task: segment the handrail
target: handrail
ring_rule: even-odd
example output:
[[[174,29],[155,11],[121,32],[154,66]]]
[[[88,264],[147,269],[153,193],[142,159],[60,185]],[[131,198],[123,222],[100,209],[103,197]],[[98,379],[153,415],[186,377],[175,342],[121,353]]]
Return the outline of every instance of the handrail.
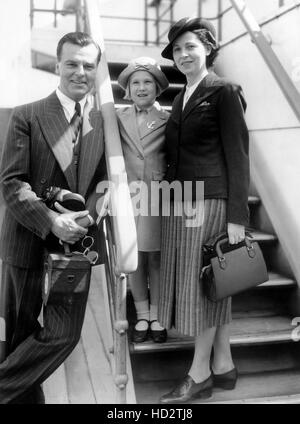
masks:
[[[266,63],[273,75],[295,114],[300,122],[300,95],[288,74],[284,68],[269,44],[260,27],[249,9],[246,5],[244,0],[230,0],[233,6],[257,47]]]
[[[46,13],[53,13],[54,15],[54,26],[56,29],[57,25],[57,15],[61,14],[62,15],[75,15],[76,19],[76,30],[79,31],[80,29],[81,22],[80,22],[82,18],[81,12],[81,8],[80,6],[81,0],[75,0],[76,4],[76,7],[74,7],[74,10],[65,9],[65,8],[58,9],[57,6],[57,0],[54,0],[54,5],[52,9],[44,8],[36,8],[34,5],[34,0],[30,0],[30,20],[31,28],[33,27],[34,21],[34,14],[35,12]]]
[[[113,289],[115,296],[115,301],[113,314],[114,338],[114,346],[113,350],[115,361],[114,377],[117,390],[117,403],[126,403],[126,387],[128,379],[126,361],[127,333],[128,323],[126,317],[126,297],[127,281],[126,274],[136,271],[137,263],[137,237],[129,188],[127,184],[127,178],[116,116],[112,91],[101,28],[100,9],[98,2],[94,0],[85,0],[85,15],[88,29],[91,35],[101,48],[102,56],[97,72],[96,99],[97,107],[101,108],[104,124],[105,147],[108,177],[110,184],[110,207],[111,215],[107,224],[110,264],[115,268],[111,271],[116,274],[112,278]],[[112,221],[112,232],[110,225]]]
[[[137,252],[136,231],[129,189],[127,183],[127,178],[115,110],[112,90],[110,80],[103,39],[101,32],[101,23],[99,18],[100,14],[95,0],[86,0],[86,17],[91,36],[100,45],[102,53],[101,61],[98,68],[97,79],[96,100],[103,116],[104,123],[105,145],[109,183],[111,184],[110,197],[112,216],[116,246],[116,273],[131,273],[136,269],[137,263]]]
[[[273,21],[290,12],[295,9],[299,8],[300,6],[300,2],[297,3],[289,6],[285,6],[284,9],[279,12],[276,12],[272,14],[273,15],[259,22],[259,24],[260,28],[265,27],[264,26]],[[223,41],[220,42],[221,47],[225,47],[225,46],[230,44],[243,37],[246,35],[248,35],[248,31],[246,30],[227,40]],[[281,6],[282,7],[285,5]]]

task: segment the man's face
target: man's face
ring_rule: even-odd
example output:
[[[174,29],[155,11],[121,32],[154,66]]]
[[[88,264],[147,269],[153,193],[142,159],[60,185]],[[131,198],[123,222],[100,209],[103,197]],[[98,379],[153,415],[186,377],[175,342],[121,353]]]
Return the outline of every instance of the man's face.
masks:
[[[93,87],[95,82],[97,67],[97,59],[98,51],[96,47],[92,44],[83,47],[69,43],[65,43],[62,48],[61,58],[57,65],[57,71],[60,76],[60,83],[59,88],[68,97],[75,101],[80,101]]]

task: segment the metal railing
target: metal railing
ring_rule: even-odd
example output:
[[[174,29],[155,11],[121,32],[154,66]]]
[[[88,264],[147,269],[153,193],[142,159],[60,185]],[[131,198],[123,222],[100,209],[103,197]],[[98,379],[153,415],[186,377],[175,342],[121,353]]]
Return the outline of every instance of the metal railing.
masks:
[[[256,45],[261,55],[268,67],[289,104],[300,122],[300,95],[289,75],[272,49],[267,39],[262,32],[260,27],[247,6],[244,0],[230,0],[234,9],[244,25],[252,40]]]
[[[58,15],[64,16],[69,15],[74,15],[76,24],[75,23],[76,31],[83,29],[85,19],[84,18],[84,8],[81,0],[74,0],[74,8],[70,9],[64,8],[57,8],[57,0],[53,0],[53,8],[49,9],[45,8],[39,8],[35,7],[35,0],[30,0],[30,19],[31,29],[34,25],[34,17],[35,13],[44,13],[53,14],[53,26],[56,28],[58,25],[58,21],[57,19]]]
[[[123,22],[134,22],[143,24],[143,37],[135,39],[117,38],[104,38],[108,42],[119,42],[131,44],[136,43],[146,45],[161,45],[165,43],[164,39],[170,27],[174,21],[174,15],[175,5],[179,0],[168,0],[170,4],[166,5],[161,0],[154,0],[149,3],[149,0],[144,0],[144,17],[137,17],[110,15],[101,15],[102,20],[119,20]],[[31,27],[34,27],[34,13],[50,13],[54,15],[53,20],[53,26],[57,27],[58,23],[57,16],[74,15],[76,23],[76,30],[85,29],[84,24],[85,20],[84,13],[84,9],[82,0],[73,0],[74,4],[74,8],[57,8],[57,0],[53,0],[53,9],[48,9],[35,7],[35,0],[30,0],[31,5],[30,14]],[[217,15],[208,17],[205,15],[205,19],[217,21],[218,35],[218,40],[222,41],[222,20],[225,15],[233,9],[232,5],[222,10],[222,0],[217,0],[218,10]],[[203,4],[203,0],[198,0],[197,15],[202,17]],[[149,17],[149,8],[155,7],[155,18]],[[278,8],[285,7],[285,0],[278,0]],[[151,24],[154,28],[155,37],[151,37],[150,34]]]
[[[153,7],[155,7],[155,17],[151,18],[149,15],[149,8],[151,5],[147,2],[150,0],[144,0],[144,17],[136,17],[112,15],[101,15],[101,19],[105,22],[105,20],[119,20],[123,22],[134,22],[143,24],[143,38],[131,39],[121,38],[104,38],[108,42],[136,43],[146,45],[160,45],[163,37],[167,31],[161,32],[162,24],[168,27],[174,22],[174,5],[177,0],[169,0],[170,3],[166,9],[161,13],[160,11],[162,7],[161,3],[158,1],[153,2]],[[53,25],[56,29],[58,26],[58,16],[74,15],[76,23],[76,30],[87,29],[84,27],[85,17],[85,10],[83,0],[73,0],[74,4],[74,8],[57,8],[57,0],[53,0],[53,8],[41,8],[35,7],[35,0],[30,0],[30,15],[31,29],[34,25],[35,21],[35,13],[53,14]],[[154,28],[155,37],[151,37],[150,34],[151,24]],[[169,14],[168,18],[164,17]]]
[[[85,13],[87,30],[93,38],[101,47],[102,55],[97,73],[96,98],[97,107],[101,109],[104,125],[105,149],[108,177],[110,183],[109,194],[110,210],[114,213],[105,220],[106,228],[107,253],[106,270],[109,285],[108,289],[113,327],[113,344],[111,351],[114,359],[113,364],[113,370],[117,393],[116,403],[126,403],[126,387],[128,380],[126,359],[127,345],[127,331],[128,325],[126,313],[127,274],[136,270],[137,264],[137,245],[136,230],[129,188],[127,184],[127,178],[115,110],[112,89],[104,45],[98,1],[92,0],[85,0]]]

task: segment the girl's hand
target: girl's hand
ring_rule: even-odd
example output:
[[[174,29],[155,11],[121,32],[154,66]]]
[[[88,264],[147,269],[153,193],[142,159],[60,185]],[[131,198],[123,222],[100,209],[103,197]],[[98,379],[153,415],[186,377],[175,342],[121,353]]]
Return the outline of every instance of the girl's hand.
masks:
[[[232,223],[228,223],[227,226],[227,231],[229,240],[229,244],[236,244],[244,240],[245,238],[245,227],[242,225]]]

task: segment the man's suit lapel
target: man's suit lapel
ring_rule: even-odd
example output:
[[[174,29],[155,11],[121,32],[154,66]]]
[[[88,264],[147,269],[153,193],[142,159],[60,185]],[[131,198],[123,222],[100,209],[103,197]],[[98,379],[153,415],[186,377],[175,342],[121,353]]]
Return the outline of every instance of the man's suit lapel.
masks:
[[[39,115],[38,119],[45,138],[54,154],[57,161],[65,176],[69,186],[72,191],[76,191],[76,176],[72,165],[71,167],[73,155],[72,131],[66,118],[62,107],[55,93],[52,93],[47,99],[47,101],[44,114]]]
[[[187,102],[183,111],[182,112],[182,120],[185,120],[189,114],[193,111],[193,109],[202,103],[208,98],[216,91],[220,89],[222,85],[218,76],[212,72],[207,75],[199,84]],[[182,107],[182,102],[181,105]]]
[[[80,194],[85,195],[87,190],[104,150],[103,132],[102,121],[100,114],[101,113],[94,109],[88,102],[84,110],[81,145],[80,152],[79,172],[78,179],[78,190]]]

